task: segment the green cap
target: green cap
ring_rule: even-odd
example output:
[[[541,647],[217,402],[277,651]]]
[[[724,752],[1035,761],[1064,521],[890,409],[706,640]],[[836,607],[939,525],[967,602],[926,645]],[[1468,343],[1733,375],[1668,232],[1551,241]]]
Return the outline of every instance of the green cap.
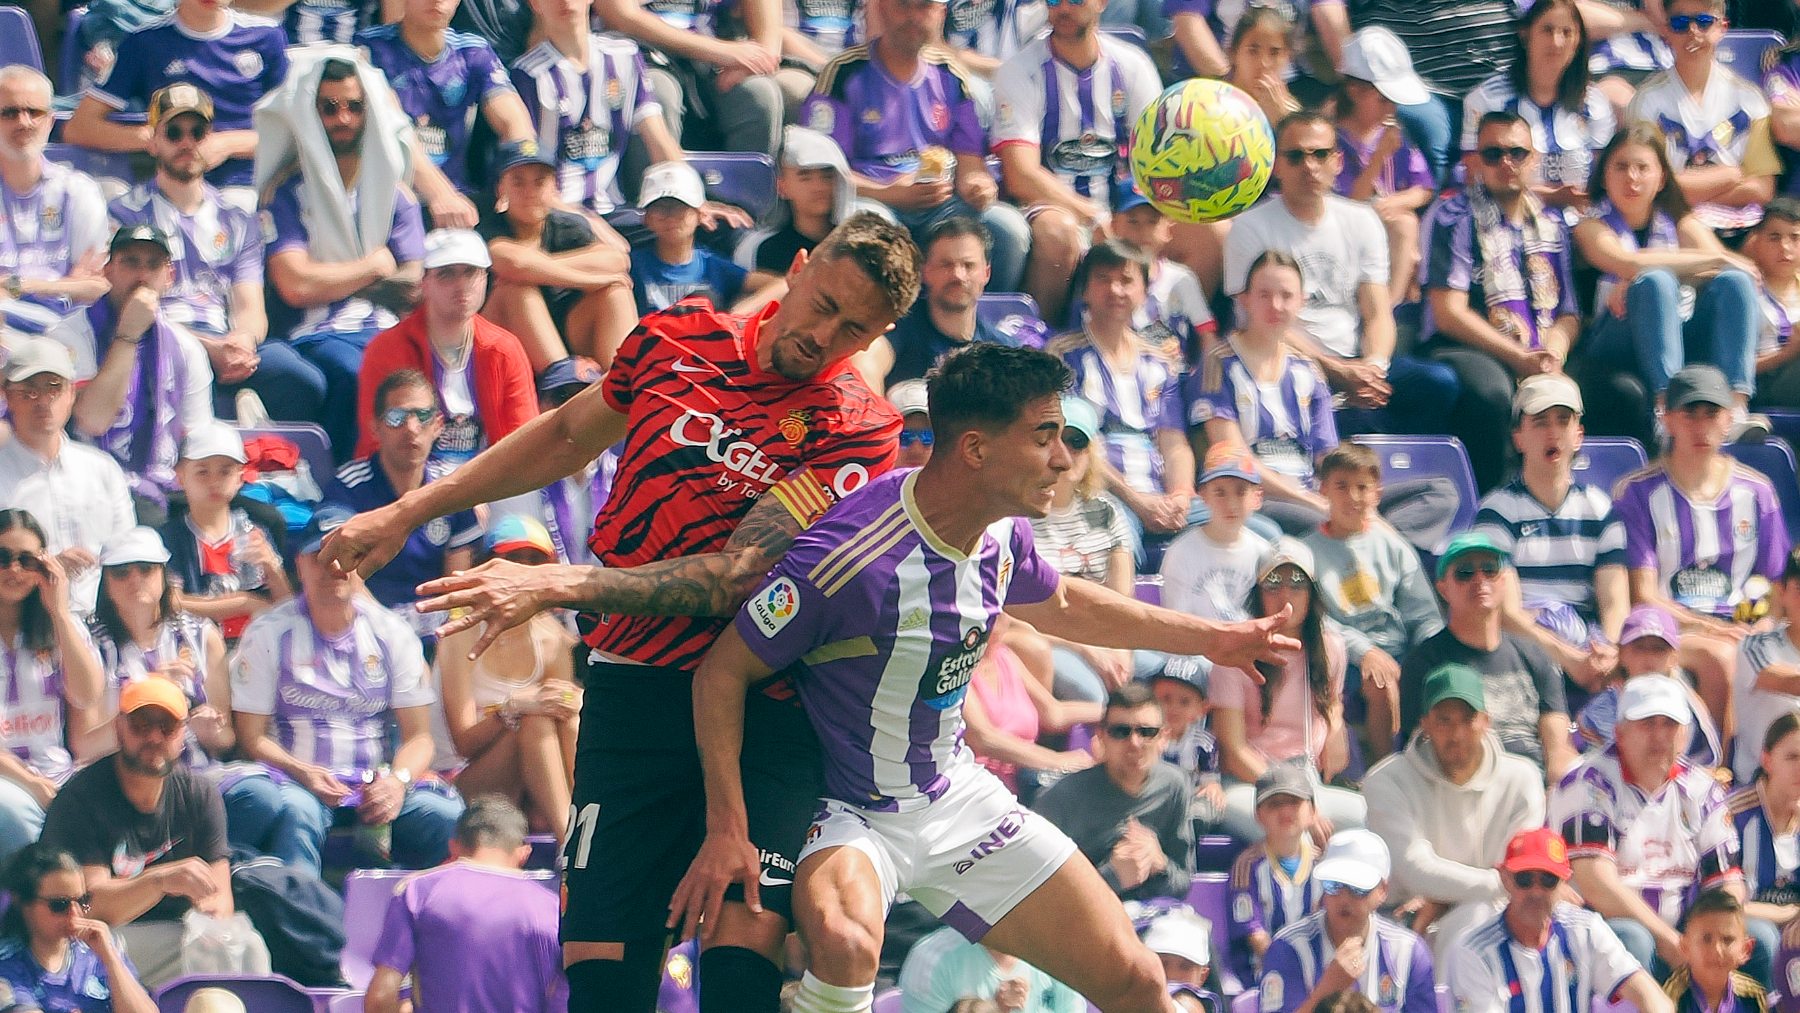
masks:
[[[1441,666],[1429,673],[1424,680],[1422,696],[1424,702],[1422,713],[1428,712],[1437,704],[1445,700],[1459,700],[1466,703],[1478,713],[1486,713],[1485,696],[1482,677],[1479,672],[1467,665],[1453,663]]]
[[[1510,553],[1498,544],[1488,535],[1479,531],[1465,531],[1454,536],[1446,546],[1436,564],[1436,577],[1440,579],[1444,577],[1453,561],[1462,555],[1477,552],[1489,553],[1497,556],[1503,564],[1509,559]]]

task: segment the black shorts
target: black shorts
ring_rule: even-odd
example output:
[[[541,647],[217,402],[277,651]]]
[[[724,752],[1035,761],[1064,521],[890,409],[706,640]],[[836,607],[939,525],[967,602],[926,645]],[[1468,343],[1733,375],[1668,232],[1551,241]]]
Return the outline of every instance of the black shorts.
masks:
[[[705,837],[703,780],[693,733],[691,673],[665,668],[595,662],[589,670],[578,742],[573,795],[574,816],[563,852],[565,894],[560,938],[565,942],[631,942],[662,938],[671,897]],[[776,680],[753,688],[747,699],[742,768],[751,839],[763,853],[760,895],[763,908],[790,918],[794,865],[823,790],[820,746],[801,708],[784,681]]]

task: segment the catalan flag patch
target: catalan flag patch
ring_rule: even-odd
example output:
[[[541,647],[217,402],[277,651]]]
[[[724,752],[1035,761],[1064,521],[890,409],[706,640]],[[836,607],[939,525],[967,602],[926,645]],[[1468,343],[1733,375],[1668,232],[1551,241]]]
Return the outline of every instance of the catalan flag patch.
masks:
[[[769,490],[797,521],[808,527],[816,521],[832,506],[834,501],[832,495],[808,467],[788,475]]]

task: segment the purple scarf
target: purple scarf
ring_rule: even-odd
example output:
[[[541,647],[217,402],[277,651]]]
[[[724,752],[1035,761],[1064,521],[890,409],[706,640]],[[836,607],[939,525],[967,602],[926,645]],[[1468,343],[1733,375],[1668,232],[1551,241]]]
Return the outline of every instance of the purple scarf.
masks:
[[[181,393],[187,379],[177,336],[160,315],[138,344],[136,368],[131,373],[120,412],[108,429],[94,442],[121,463],[135,492],[158,501],[174,486],[174,469],[180,455],[177,434]],[[109,299],[102,298],[86,309],[99,354],[104,356],[116,327],[117,313]]]

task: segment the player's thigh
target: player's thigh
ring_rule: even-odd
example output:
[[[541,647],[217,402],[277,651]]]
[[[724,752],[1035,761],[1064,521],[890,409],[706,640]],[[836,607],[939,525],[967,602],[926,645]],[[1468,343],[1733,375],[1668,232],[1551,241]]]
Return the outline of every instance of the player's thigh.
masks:
[[[1054,873],[1001,918],[981,940],[983,944],[1013,955],[1033,965],[1082,994],[1092,996],[1115,996],[1130,990],[1132,981],[1155,972],[1155,959],[1141,943],[1123,907],[1088,860],[1077,851],[1068,856]]]
[[[894,841],[875,822],[896,823],[892,814],[866,814],[840,802],[826,801],[808,830],[795,877],[792,918],[809,951],[811,969],[828,983],[850,986],[870,983],[878,967],[885,917],[902,879],[903,842]]]

